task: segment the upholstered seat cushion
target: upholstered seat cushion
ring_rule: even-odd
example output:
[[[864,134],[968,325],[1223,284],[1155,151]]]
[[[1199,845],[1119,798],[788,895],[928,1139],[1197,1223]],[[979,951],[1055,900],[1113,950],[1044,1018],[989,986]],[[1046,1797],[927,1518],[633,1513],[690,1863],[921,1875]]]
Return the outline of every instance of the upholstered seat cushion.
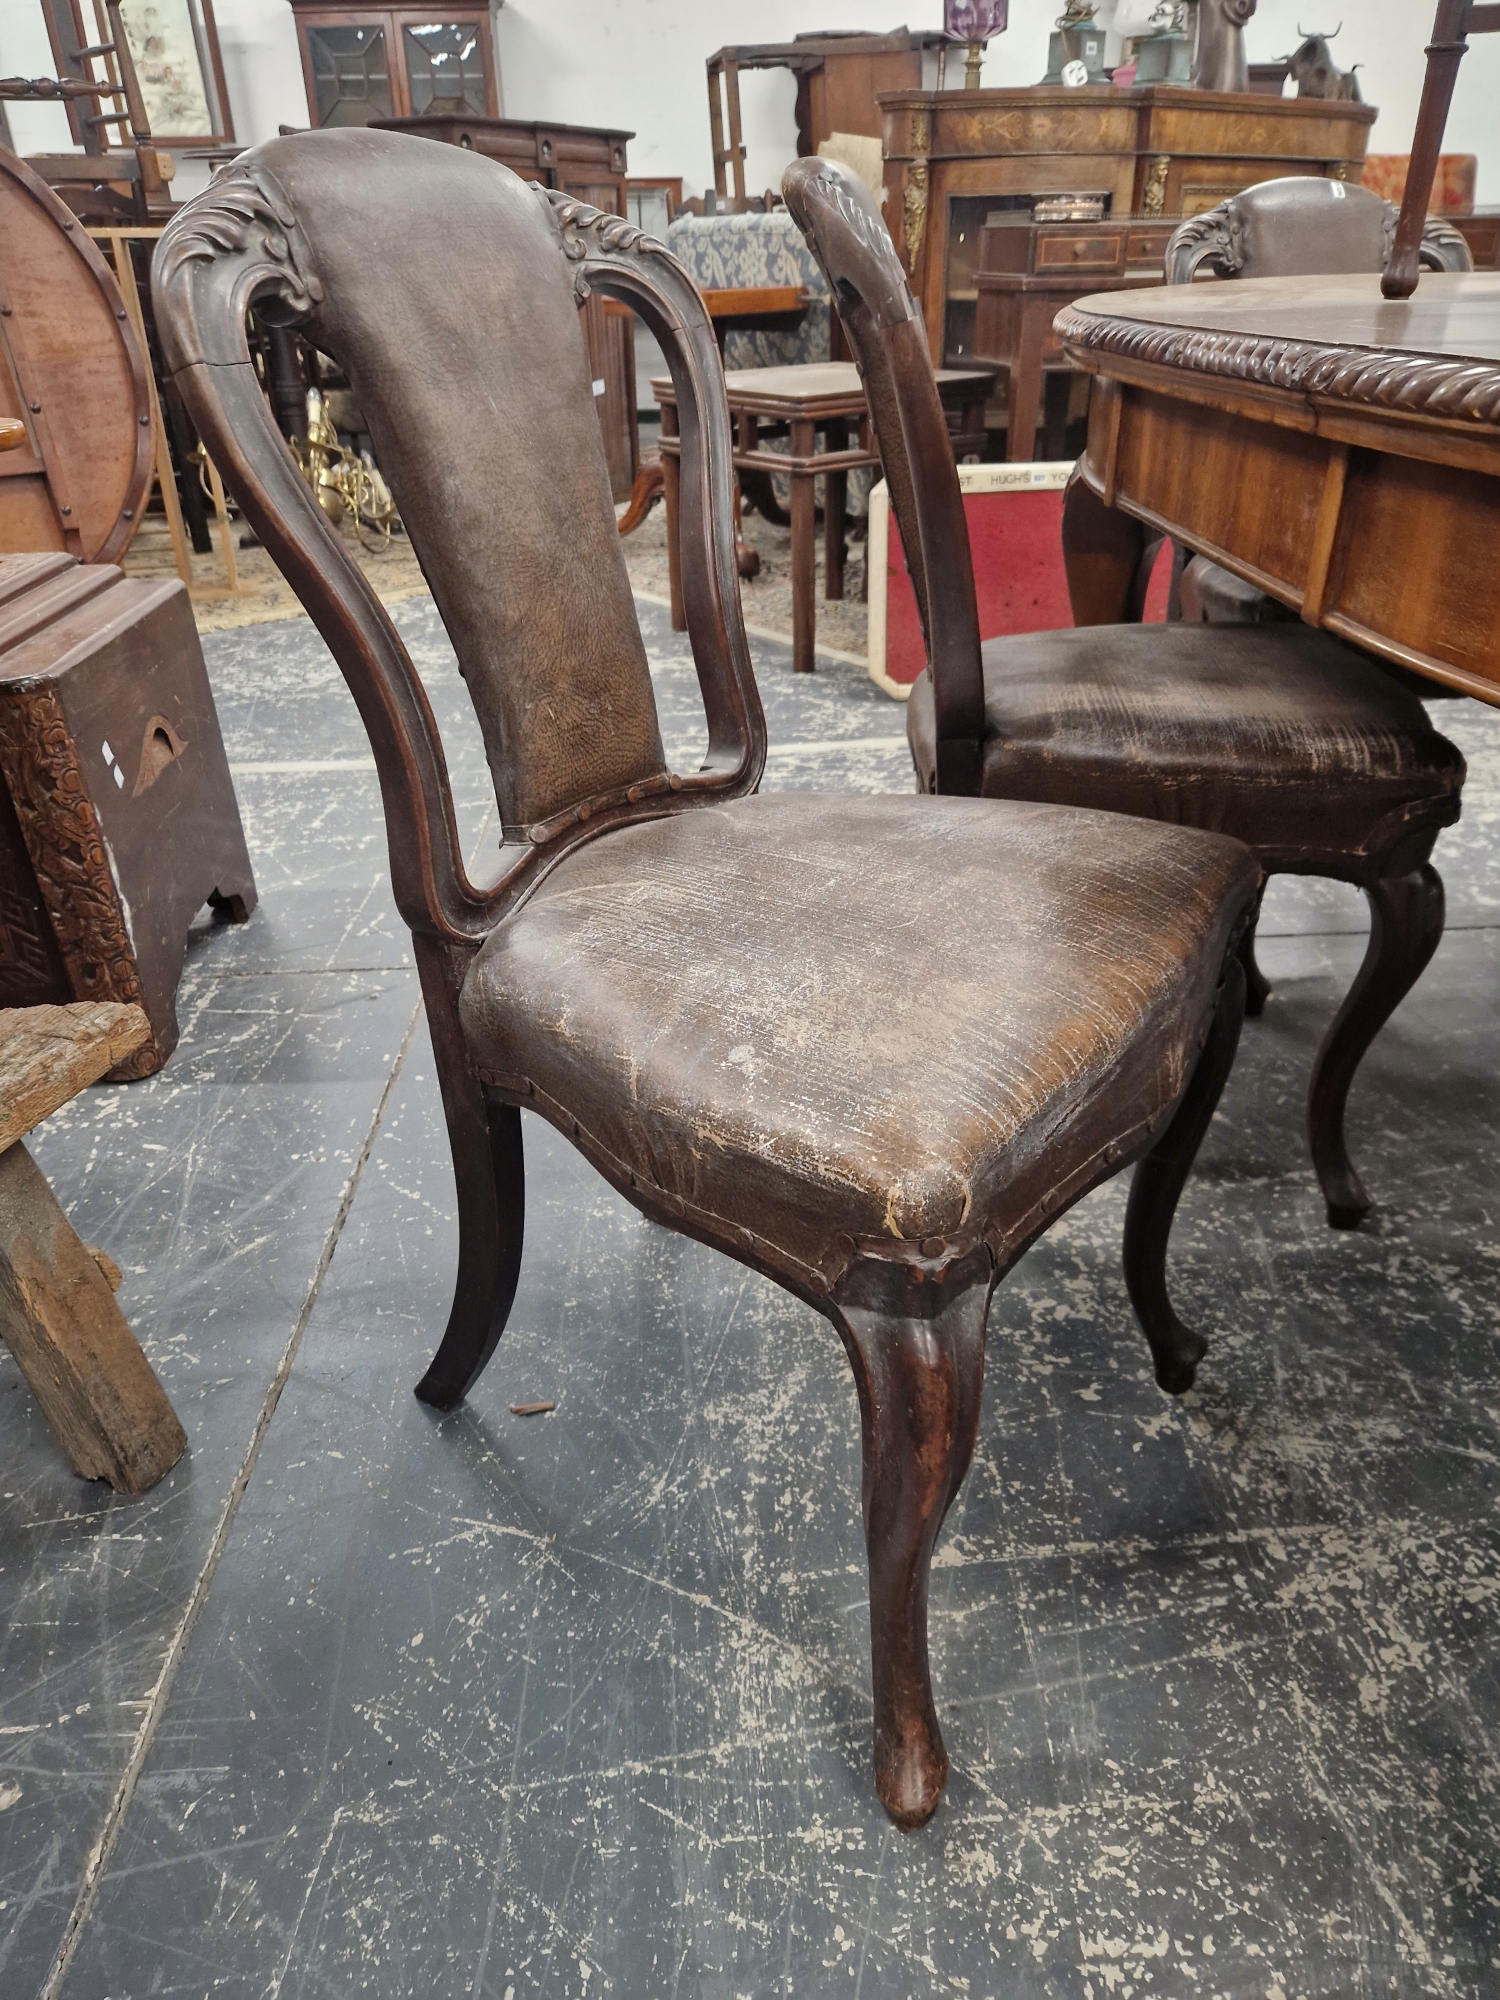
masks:
[[[1002,1256],[1056,1211],[1058,1190],[1088,1181],[1162,1118],[1183,1088],[1208,1021],[1227,943],[1260,880],[1252,857],[1234,842],[1104,814],[975,800],[766,795],[613,832],[569,854],[485,944],[467,975],[461,1006],[469,1044],[486,1075],[547,1111],[623,1186],[635,1175],[749,1250],[766,1246],[819,1284],[840,1270],[858,1238],[990,1242]]]
[[[993,640],[983,647],[986,717],[983,790],[987,797],[1067,802],[1230,834],[1252,846],[1266,868],[1361,875],[1371,873],[1413,819],[1429,829],[1458,819],[1465,765],[1459,750],[1432,727],[1421,702],[1361,653],[1305,626],[1227,627],[1181,624],[1088,627]],[[919,776],[930,788],[934,757],[932,683],[925,674],[914,687],[907,725]]]

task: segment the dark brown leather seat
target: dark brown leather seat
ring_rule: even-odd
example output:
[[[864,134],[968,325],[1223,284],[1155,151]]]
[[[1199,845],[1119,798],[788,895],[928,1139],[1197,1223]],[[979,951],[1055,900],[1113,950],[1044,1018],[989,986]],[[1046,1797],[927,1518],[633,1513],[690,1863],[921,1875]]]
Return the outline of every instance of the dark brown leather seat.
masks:
[[[865,385],[927,640],[929,667],[910,695],[908,731],[920,786],[928,790],[1066,802],[1234,833],[1249,844],[1265,870],[1324,874],[1360,885],[1372,906],[1371,944],[1362,970],[1319,1049],[1308,1093],[1308,1137],[1331,1224],[1353,1227],[1372,1205],[1346,1150],[1343,1109],[1362,1054],[1419,976],[1442,936],[1444,893],[1429,859],[1440,830],[1458,819],[1465,764],[1458,750],[1432,728],[1422,703],[1367,658],[1326,634],[1281,622],[1252,626],[1102,624],[980,643],[967,526],[918,313],[889,233],[863,184],[832,160],[800,160],[786,172],[783,192],[828,278]],[[1138,566],[1146,530],[1101,502],[1075,472],[1065,507],[1064,540],[1075,611],[1093,569]],[[1243,946],[1253,1013],[1270,992],[1254,962],[1252,929]],[[1254,215],[1282,213],[1274,190],[1257,189]]]
[[[1414,824],[1424,859],[1434,828],[1458,820],[1466,765],[1456,747],[1432,727],[1422,703],[1355,650],[1299,624],[1216,628],[1208,648],[1201,627],[1178,625],[1086,628],[990,640],[983,647],[986,728],[982,788],[986,797],[1089,803],[1096,808],[1231,834],[1254,848],[1266,871],[1309,872],[1369,883],[1390,870],[1391,849]],[[908,727],[920,783],[935,790],[936,746],[932,680],[926,675],[913,688]]]
[[[609,1155],[614,1173],[776,1245],[812,1270],[836,1270],[852,1237],[986,1241],[1003,1261],[1036,1229],[1039,1194],[1135,1147],[1180,1094],[1200,1043],[1236,910],[1256,888],[1244,848],[1102,814],[976,801],[952,801],[783,794],[628,829],[570,854],[476,956],[460,1001],[468,1042],[481,1066],[510,1090],[566,1108],[591,1156]]]
[[[496,1348],[515,1296],[525,1218],[521,1107],[545,1115],[643,1212],[768,1274],[831,1321],[850,1356],[862,1414],[877,1791],[903,1826],[934,1811],[947,1771],[926,1656],[926,1591],[933,1544],[975,1447],[989,1296],[1026,1244],[1093,1184],[1137,1159],[1124,1233],[1126,1281],[1165,1388],[1185,1389],[1206,1344],[1173,1313],[1164,1280],[1170,1217],[1233,1057],[1245,985],[1233,944],[1253,905],[1260,871],[1244,847],[1216,836],[1061,809],[952,799],[756,797],[767,737],[740,613],[733,538],[731,436],[718,349],[704,304],[675,260],[621,218],[523,183],[492,159],[411,136],[351,129],[290,136],[242,156],[172,221],[152,262],[157,318],[176,383],[250,520],[318,623],[359,704],[381,777],[394,892],[411,930],[455,1164],[460,1253],[453,1311],[418,1395],[444,1409],[461,1400]],[[414,662],[278,435],[246,348],[250,304],[337,357],[348,374],[463,671],[488,752],[504,838],[482,879],[464,865],[438,729]],[[613,513],[577,306],[590,287],[639,311],[669,354],[680,420],[683,595],[710,739],[699,770],[667,770],[650,676]]]

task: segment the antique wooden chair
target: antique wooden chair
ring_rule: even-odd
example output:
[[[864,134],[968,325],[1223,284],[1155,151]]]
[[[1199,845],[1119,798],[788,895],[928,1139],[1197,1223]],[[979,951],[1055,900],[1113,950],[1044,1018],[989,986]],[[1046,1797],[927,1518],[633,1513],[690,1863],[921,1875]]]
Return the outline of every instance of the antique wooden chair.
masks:
[[[1216,279],[1382,272],[1396,237],[1399,217],[1396,207],[1369,189],[1315,176],[1289,176],[1253,185],[1181,225],[1172,233],[1164,260],[1167,284],[1190,283],[1204,271]],[[1437,216],[1425,219],[1418,253],[1424,268],[1467,272],[1474,264],[1463,234]]]
[[[831,161],[799,160],[787,171],[783,192],[823,264],[864,380],[926,635],[929,665],[909,699],[908,733],[922,790],[1065,802],[1233,833],[1253,848],[1266,872],[1318,873],[1359,884],[1372,908],[1369,952],[1316,1057],[1307,1107],[1311,1151],[1332,1225],[1355,1226],[1372,1204],[1347,1154],[1343,1117],[1350,1084],[1366,1048],[1430,959],[1442,935],[1442,882],[1428,860],[1440,829],[1458,819],[1465,766],[1459,750],[1432,729],[1422,703],[1353,649],[1302,625],[1088,625],[1086,611],[1090,565],[1138,567],[1146,530],[1097,500],[1076,474],[1067,494],[1064,537],[1077,628],[980,642],[963,503],[937,404],[921,320],[880,213],[860,182]],[[1253,1013],[1269,992],[1253,961],[1253,930],[1243,945]]]
[[[1235,942],[1259,883],[1255,861],[1233,840],[1074,810],[912,797],[758,796],[765,728],[741,622],[731,528],[731,439],[714,330],[681,266],[626,221],[523,183],[495,161],[415,137],[351,129],[284,137],[241,157],[173,221],[154,260],[156,300],[169,365],[204,439],[341,665],[367,726],[382,785],[395,894],[413,935],[455,1162],[460,1242],[456,1296],[440,1349],[416,1393],[443,1409],[460,1401],[497,1346],[516,1289],[524,1221],[520,1106],[545,1116],[641,1211],[768,1275],[830,1319],[847,1346],[862,1405],[878,1795],[903,1826],[933,1811],[947,1770],[927,1672],[926,1593],[931,1548],[974,1446],[989,1295],[1029,1242],[1091,1186],[1140,1157],[1126,1226],[1126,1275],[1164,1387],[1182,1390],[1205,1346],[1168,1304],[1163,1265],[1170,1216],[1232,1056],[1244,995]],[[465,676],[486,741],[504,832],[492,872],[475,882],[462,865],[444,753],[421,681],[386,612],[318,508],[277,430],[246,353],[245,311],[298,323],[347,369]],[[612,507],[576,307],[588,285],[641,313],[669,355],[681,421],[683,584],[708,726],[701,769],[669,772]]]

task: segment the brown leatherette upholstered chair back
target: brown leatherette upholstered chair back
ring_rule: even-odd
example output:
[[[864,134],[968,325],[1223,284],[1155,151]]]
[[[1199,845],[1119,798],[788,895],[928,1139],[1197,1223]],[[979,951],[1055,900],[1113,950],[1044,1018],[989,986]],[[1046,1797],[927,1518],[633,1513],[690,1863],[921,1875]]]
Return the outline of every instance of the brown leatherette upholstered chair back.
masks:
[[[420,837],[393,857],[398,905],[413,928],[461,938],[486,932],[516,884],[480,889],[468,882],[456,843],[441,744],[417,673],[385,611],[264,421],[264,403],[226,301],[257,299],[263,315],[310,326],[346,367],[458,657],[481,726],[505,829],[537,844],[541,829],[629,810],[669,790],[650,679],[617,534],[576,306],[586,254],[601,291],[616,279],[669,343],[682,401],[685,478],[728,490],[725,472],[704,448],[711,431],[729,437],[717,350],[707,324],[672,340],[696,294],[671,258],[613,259],[641,234],[561,194],[548,201],[480,155],[406,136],[354,129],[274,140],[222,172],[157,253],[152,284],[168,318],[171,367],[180,377],[213,370],[212,418],[236,489],[265,521],[264,539],[347,671],[372,741],[392,826],[410,817]],[[691,797],[752,790],[764,759],[764,724],[739,614],[737,581],[710,545],[705,506],[683,563],[711,732],[704,771],[677,784]]]
[[[912,688],[906,723],[920,787],[1012,799],[1047,799],[1231,832],[1251,846],[1266,871],[1322,874],[1360,885],[1374,910],[1369,956],[1319,1050],[1308,1090],[1308,1137],[1331,1224],[1353,1227],[1372,1206],[1344,1143],[1344,1105],[1368,1044],[1430,959],[1443,930],[1443,889],[1429,858],[1440,829],[1457,819],[1465,766],[1459,751],[1433,729],[1421,701],[1363,655],[1302,623],[1140,624],[1150,540],[1144,523],[1105,501],[1079,466],[1064,500],[1063,541],[1076,628],[980,641],[962,500],[909,290],[893,243],[869,191],[833,160],[796,161],[783,178],[785,198],[828,278],[868,392],[896,516],[925,617],[929,667]],[[1376,271],[1385,209],[1360,190],[1295,179],[1268,184],[1177,233],[1182,250],[1231,261],[1282,257],[1279,270],[1324,264],[1336,227],[1355,217],[1351,256]],[[1270,993],[1254,962],[1252,932],[1244,944],[1252,1013]],[[1307,265],[1282,240],[1311,216]]]
[[[1188,283],[1204,272],[1215,278],[1266,278],[1312,275],[1377,273],[1383,270],[1395,238],[1399,211],[1370,189],[1321,177],[1290,176],[1256,184],[1182,224],[1169,241],[1166,257],[1166,283]],[[1454,271],[1473,270],[1472,258],[1462,234],[1447,223],[1429,217],[1421,245],[1421,262],[1426,268]]]
[[[932,1547],[975,1447],[989,1296],[1024,1248],[1090,1187],[1137,1160],[1124,1246],[1127,1282],[1164,1388],[1187,1388],[1206,1344],[1172,1312],[1164,1279],[1170,1217],[1233,1056],[1245,990],[1234,948],[1259,886],[1256,862],[1236,840],[1063,807],[910,796],[755,795],[765,756],[765,727],[741,624],[734,550],[729,417],[717,347],[704,303],[671,255],[622,219],[521,181],[492,159],[410,135],[343,129],[295,135],[243,155],[173,220],[154,258],[154,294],[168,365],[216,462],[325,637],[359,704],[381,776],[395,895],[413,936],[455,1165],[460,1261],[448,1327],[417,1394],[444,1409],[461,1400],[495,1349],[515,1297],[525,1219],[521,1108],[548,1119],[639,1210],[770,1277],[833,1324],[849,1355],[861,1407],[877,1791],[899,1824],[918,1825],[935,1809],[948,1767],[929,1682],[926,1605]],[[443,751],[414,663],[278,434],[245,346],[247,306],[305,332],[346,367],[457,654],[482,726],[504,825],[497,866],[474,881],[461,860]],[[681,527],[685,609],[708,722],[708,754],[692,774],[668,772],[614,519],[576,308],[589,287],[624,301],[650,324],[671,366],[682,436]]]

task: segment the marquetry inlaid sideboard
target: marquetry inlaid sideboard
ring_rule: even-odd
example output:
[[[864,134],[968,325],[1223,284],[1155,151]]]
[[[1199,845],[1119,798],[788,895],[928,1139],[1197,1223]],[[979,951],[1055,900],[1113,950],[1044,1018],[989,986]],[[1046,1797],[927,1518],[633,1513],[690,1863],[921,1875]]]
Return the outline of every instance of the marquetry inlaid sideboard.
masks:
[[[1220,93],[1170,86],[1104,87],[889,92],[881,94],[885,172],[884,216],[912,274],[935,363],[956,365],[972,359],[981,230],[994,214],[1029,209],[1035,197],[1065,193],[1100,195],[1107,217],[1175,218],[1200,213],[1248,185],[1285,174],[1314,174],[1358,182],[1376,106]]]

